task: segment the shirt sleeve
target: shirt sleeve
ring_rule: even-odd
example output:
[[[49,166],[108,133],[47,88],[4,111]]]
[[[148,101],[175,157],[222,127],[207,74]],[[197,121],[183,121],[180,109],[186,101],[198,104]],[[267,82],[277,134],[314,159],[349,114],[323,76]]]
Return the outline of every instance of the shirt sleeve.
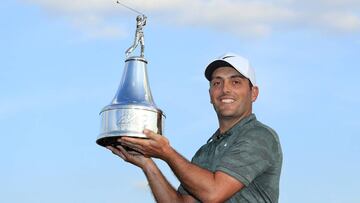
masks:
[[[262,173],[271,165],[272,155],[273,137],[268,130],[252,130],[243,135],[232,144],[229,147],[224,153],[222,158],[216,166],[216,170],[226,173],[235,178],[245,185],[248,186],[256,177]]]

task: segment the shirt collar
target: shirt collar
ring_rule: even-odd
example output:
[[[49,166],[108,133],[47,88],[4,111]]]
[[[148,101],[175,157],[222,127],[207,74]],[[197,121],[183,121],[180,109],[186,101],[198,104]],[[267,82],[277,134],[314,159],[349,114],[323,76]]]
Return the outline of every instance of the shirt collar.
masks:
[[[221,134],[219,129],[217,129],[217,130],[209,140],[208,143],[211,140],[216,139],[220,139],[221,137],[228,136],[232,135],[232,134],[240,129],[246,124],[251,121],[256,120],[256,116],[253,113],[248,116],[244,118],[239,121],[233,126],[228,130],[225,133]]]

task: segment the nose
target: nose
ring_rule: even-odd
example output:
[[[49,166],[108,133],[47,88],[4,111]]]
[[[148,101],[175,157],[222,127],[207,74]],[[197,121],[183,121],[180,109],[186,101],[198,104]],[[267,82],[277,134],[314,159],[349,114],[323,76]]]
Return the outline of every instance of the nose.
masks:
[[[222,89],[224,93],[229,93],[231,89],[231,82],[227,80],[225,80],[223,84],[223,88]]]

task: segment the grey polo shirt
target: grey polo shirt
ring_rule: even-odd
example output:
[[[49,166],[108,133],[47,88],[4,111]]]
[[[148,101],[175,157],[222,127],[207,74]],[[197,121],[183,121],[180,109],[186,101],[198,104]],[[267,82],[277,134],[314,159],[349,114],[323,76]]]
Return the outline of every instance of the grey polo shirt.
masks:
[[[276,132],[269,127],[256,120],[255,114],[253,114],[241,120],[224,134],[220,134],[218,129],[208,142],[200,148],[192,159],[192,163],[213,172],[217,171],[221,171],[235,178],[246,186],[226,201],[232,203],[236,202],[265,203],[277,203],[279,194],[279,184],[282,162],[282,153],[280,143]],[[181,184],[177,190],[183,194],[190,194]]]

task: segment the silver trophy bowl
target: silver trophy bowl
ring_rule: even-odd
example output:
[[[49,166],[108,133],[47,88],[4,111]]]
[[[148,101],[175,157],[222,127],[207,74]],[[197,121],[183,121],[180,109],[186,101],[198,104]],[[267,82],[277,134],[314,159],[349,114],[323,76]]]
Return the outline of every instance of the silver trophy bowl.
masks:
[[[96,141],[100,146],[120,145],[117,141],[118,137],[127,136],[141,138],[146,138],[146,135],[142,133],[145,128],[153,131],[158,134],[163,134],[165,116],[161,110],[157,108],[153,100],[148,81],[147,72],[147,63],[146,58],[135,56],[134,57],[130,57],[125,60],[125,66],[122,78],[119,87],[115,96],[111,103],[103,108],[100,113],[101,119],[101,126],[100,133]]]

